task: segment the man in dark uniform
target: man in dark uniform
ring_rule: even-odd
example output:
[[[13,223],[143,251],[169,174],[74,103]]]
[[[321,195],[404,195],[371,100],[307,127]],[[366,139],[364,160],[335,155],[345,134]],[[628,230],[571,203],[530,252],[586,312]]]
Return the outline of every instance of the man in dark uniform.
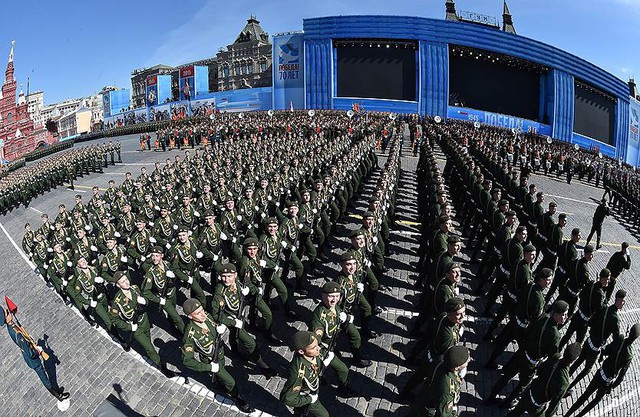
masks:
[[[633,357],[632,345],[636,339],[640,336],[640,324],[635,324],[630,330],[626,340],[622,334],[617,334],[611,344],[606,348],[604,353],[606,358],[598,372],[596,372],[591,382],[584,392],[565,414],[565,417],[569,417],[573,413],[583,404],[589,399],[595,391],[596,395],[583,409],[576,417],[584,416],[595,407],[600,400],[618,386],[623,380],[631,364]]]
[[[311,417],[329,417],[329,413],[318,399],[321,374],[326,366],[323,362],[320,345],[314,334],[308,331],[297,331],[293,337],[292,348],[294,352],[294,356],[290,364],[288,378],[280,394],[280,399],[283,404],[294,409],[294,416],[300,416],[305,414]]]
[[[545,299],[548,304],[558,288],[562,288],[567,283],[569,266],[572,262],[578,259],[578,255],[576,247],[576,244],[580,241],[581,237],[580,229],[574,228],[572,231],[570,240],[563,242],[560,246],[557,252],[558,256],[558,261],[554,276],[554,280],[545,298]]]
[[[629,270],[631,266],[631,261],[629,251],[629,243],[624,241],[621,245],[621,250],[614,253],[609,260],[606,267],[611,273],[611,279],[609,284],[606,289],[606,301],[608,302],[612,294],[617,281],[617,279],[624,270]]]
[[[565,301],[569,304],[569,316],[571,317],[573,314],[578,301],[578,297],[581,291],[590,281],[590,272],[588,266],[588,264],[593,258],[595,250],[592,245],[586,245],[583,250],[583,257],[570,263],[567,273],[568,277],[566,285],[560,288],[559,294],[559,298]]]
[[[212,373],[212,379],[224,387],[226,393],[234,400],[235,404],[242,412],[249,413],[256,411],[240,396],[235,380],[225,368],[224,345],[220,337],[228,328],[219,321],[214,321],[213,317],[205,312],[199,301],[195,299],[187,299],[183,305],[183,311],[192,321],[186,326],[182,343],[182,356],[184,365],[188,368],[198,372]],[[199,359],[194,356],[197,352]]]
[[[596,250],[601,248],[600,241],[601,237],[602,225],[606,216],[608,216],[610,212],[608,205],[607,200],[603,198],[597,208],[595,212],[593,217],[591,230],[587,238],[587,245],[588,245],[594,233],[596,234]]]

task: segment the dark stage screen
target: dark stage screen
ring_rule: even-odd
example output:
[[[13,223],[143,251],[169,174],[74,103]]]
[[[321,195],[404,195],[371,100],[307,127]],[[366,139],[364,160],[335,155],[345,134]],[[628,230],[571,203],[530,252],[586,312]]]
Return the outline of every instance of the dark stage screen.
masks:
[[[615,107],[616,103],[610,99],[605,98],[603,94],[598,94],[591,88],[575,83],[575,90],[574,115],[574,132],[587,136],[610,145],[614,145],[614,127]]]
[[[356,97],[416,101],[416,81],[417,77],[416,52],[413,48],[382,44],[379,48],[376,43],[371,46],[336,46],[337,52],[337,97]]]
[[[544,120],[539,120],[540,92],[540,75],[539,71],[525,69],[526,63],[519,65],[502,63],[500,59],[487,59],[485,53],[476,51],[472,56],[468,54],[461,56],[450,53],[450,66],[449,83],[450,105],[455,105],[515,116],[544,123],[549,123]]]

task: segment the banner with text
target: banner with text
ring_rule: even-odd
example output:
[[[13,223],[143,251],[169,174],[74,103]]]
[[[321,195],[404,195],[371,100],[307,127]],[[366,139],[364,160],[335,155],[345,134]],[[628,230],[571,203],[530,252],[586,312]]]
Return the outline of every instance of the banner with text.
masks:
[[[290,108],[299,109],[304,108],[304,50],[303,35],[302,33],[274,36],[273,41],[273,108],[281,110]]]
[[[179,83],[180,93],[179,100],[189,100],[195,95],[194,91],[195,83],[194,84],[195,71],[194,66],[187,66],[179,70]]]
[[[625,162],[633,166],[638,166],[640,150],[640,102],[631,97],[630,99],[629,112],[629,138],[627,148],[626,160]]]
[[[503,127],[509,129],[516,129],[523,132],[535,132],[544,135],[551,135],[551,126],[537,122],[513,116],[461,107],[448,106],[448,118],[478,122],[489,125]]]

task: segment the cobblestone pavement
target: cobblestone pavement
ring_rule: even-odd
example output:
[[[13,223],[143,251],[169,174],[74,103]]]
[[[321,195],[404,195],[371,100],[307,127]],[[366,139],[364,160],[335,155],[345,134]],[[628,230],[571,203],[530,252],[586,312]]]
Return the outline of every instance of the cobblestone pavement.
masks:
[[[117,395],[131,408],[144,415],[172,416],[191,415],[224,416],[242,415],[223,396],[216,396],[202,386],[208,382],[206,377],[192,373],[181,365],[178,341],[165,330],[169,324],[161,317],[152,315],[152,338],[161,355],[167,357],[171,368],[188,377],[188,385],[182,376],[169,380],[149,365],[137,354],[125,352],[107,336],[90,327],[78,314],[64,304],[32,271],[26,261],[7,238],[0,239],[0,293],[8,295],[19,305],[22,322],[35,338],[46,339],[47,344],[60,362],[54,370],[58,381],[71,392],[71,408],[66,412],[58,412],[54,398],[42,387],[35,374],[26,367],[15,346],[3,334],[1,346],[0,408],[12,411],[7,415],[90,415],[109,394]],[[407,380],[411,371],[404,366],[404,356],[408,351],[407,328],[416,309],[412,306],[416,296],[411,277],[418,272],[411,263],[416,261],[417,218],[415,169],[417,160],[404,151],[397,206],[397,226],[392,227],[391,256],[386,259],[388,270],[380,283],[387,287],[377,299],[387,310],[372,320],[372,328],[384,334],[364,345],[363,352],[375,362],[371,367],[364,369],[350,367],[350,382],[364,396],[347,400],[335,398],[335,378],[329,373],[329,380],[333,387],[322,387],[321,399],[332,416],[404,416],[409,406],[397,402],[397,391]],[[137,152],[138,136],[119,137],[123,147],[123,164],[108,167],[103,174],[94,174],[77,179],[75,191],[59,188],[33,200],[29,208],[22,207],[0,218],[0,223],[8,235],[19,244],[25,222],[39,224],[42,211],[54,216],[61,202],[72,208],[74,195],[80,193],[88,200],[93,184],[105,189],[110,178],[121,183],[127,170],[136,176],[143,165],[152,171],[154,162],[175,156],[178,152]],[[465,253],[462,257],[464,284],[461,293],[470,306],[466,342],[474,358],[465,381],[459,409],[462,416],[504,416],[506,411],[481,405],[481,398],[487,395],[498,374],[483,368],[491,347],[487,342],[478,343],[489,322],[475,313],[483,308],[483,299],[472,294],[469,285],[476,268]],[[592,215],[603,190],[575,180],[571,186],[554,178],[534,175],[532,180],[547,196],[547,201],[558,201],[558,211],[570,213],[567,230],[579,226],[586,237],[590,228]],[[276,400],[286,379],[277,376],[268,381],[238,360],[227,359],[231,372],[238,381],[242,393],[259,411],[252,415],[288,416],[290,411]],[[299,301],[298,311],[305,320],[319,301],[319,288],[326,280],[337,276],[337,257],[348,247],[348,232],[355,228],[377,177],[377,170],[366,183],[362,193],[346,220],[338,226],[329,263],[322,266],[308,299]],[[635,404],[639,399],[640,376],[636,359],[624,382],[592,412],[591,416],[637,416]],[[638,231],[628,228],[614,216],[606,219],[603,231],[603,247],[595,256],[590,269],[596,274],[623,240],[629,241],[633,263],[640,252]],[[640,308],[637,266],[623,274],[617,285],[630,293],[621,318],[625,328],[640,321]],[[270,349],[259,337],[258,342],[266,361],[283,372],[292,355],[286,346]],[[296,329],[306,328],[304,322],[286,323],[282,311],[275,311],[274,332],[287,341]],[[588,376],[579,385],[571,398],[563,401],[559,413],[566,411],[590,381]],[[347,341],[342,339],[338,346],[344,352],[348,351]],[[509,357],[506,353],[501,359],[504,364]],[[385,156],[380,155],[379,165],[383,164]],[[184,293],[177,304],[185,299]]]

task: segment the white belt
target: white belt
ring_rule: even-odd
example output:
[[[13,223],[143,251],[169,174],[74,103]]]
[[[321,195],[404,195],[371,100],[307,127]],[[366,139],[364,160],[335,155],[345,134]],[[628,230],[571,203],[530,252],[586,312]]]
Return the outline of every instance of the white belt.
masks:
[[[596,347],[593,343],[590,336],[589,336],[587,340],[588,345],[590,346],[593,351],[598,351],[602,350],[603,346]]]
[[[590,318],[585,315],[579,308],[578,311],[579,315],[584,319],[582,320],[589,321]]]
[[[503,265],[500,265],[500,270],[504,273],[508,275],[511,273],[509,271],[505,269]]]
[[[539,238],[546,242],[548,240],[546,236],[539,234],[539,236],[538,234]]]
[[[532,403],[535,407],[542,407],[545,403],[540,404],[535,401],[537,400],[534,399],[532,390],[531,389],[529,390],[530,394],[530,399]]]
[[[578,297],[579,291],[575,292],[569,287],[567,285],[567,291],[575,297]]]
[[[536,366],[540,363],[541,360],[535,360],[530,357],[528,353],[525,352],[526,359],[535,367]]]
[[[566,274],[567,271],[562,267],[560,266],[558,266],[558,269],[561,273]]]
[[[501,254],[501,250],[496,247],[494,247],[494,251],[499,257]]]
[[[528,323],[522,322],[517,316],[516,318],[516,322],[518,326],[524,329],[525,328],[528,326]]]
[[[533,227],[537,227],[537,223],[536,222],[528,221],[528,224]]]
[[[510,298],[515,302],[517,302],[517,296],[512,293],[508,290],[507,289],[506,293],[509,297]]]
[[[608,378],[604,372],[604,371],[601,367],[599,371],[601,377],[606,384],[609,385],[612,383],[615,378]]]

